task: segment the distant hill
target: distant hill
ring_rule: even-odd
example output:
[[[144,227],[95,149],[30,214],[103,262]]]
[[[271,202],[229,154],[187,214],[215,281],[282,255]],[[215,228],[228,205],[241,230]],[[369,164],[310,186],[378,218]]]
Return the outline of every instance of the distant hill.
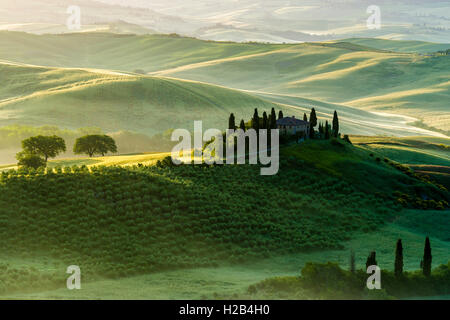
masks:
[[[450,49],[450,43],[436,43],[420,41],[415,41],[401,40],[395,41],[382,39],[366,38],[351,38],[349,39],[345,39],[340,41],[347,42],[362,45],[374,48],[392,51],[402,52],[421,53],[425,54],[432,53],[443,50]]]
[[[255,44],[243,44],[206,41],[174,35],[141,35],[117,34],[105,32],[76,33],[56,35],[36,35],[27,33],[2,31],[0,35],[0,59],[43,66],[97,68],[127,71],[133,71],[140,68],[148,72],[154,72],[189,64],[225,58],[235,57],[267,52],[284,47],[279,45]]]
[[[107,32],[117,34],[155,34],[154,30],[143,27],[120,20],[117,21],[84,25],[81,26],[80,30],[70,30],[63,24],[41,23],[23,23],[3,25],[0,24],[0,30],[5,30],[19,32],[27,32],[35,34],[56,34],[71,33],[100,32]]]
[[[195,26],[191,27],[181,18],[169,15],[159,13],[147,8],[139,8],[128,6],[111,5],[92,0],[16,0],[12,2],[8,0],[0,0],[0,15],[2,18],[0,22],[0,30],[25,31],[38,34],[47,33],[52,33],[57,34],[61,33],[72,32],[65,26],[69,15],[66,10],[71,6],[78,6],[81,10],[81,31],[94,31],[94,27],[101,25],[105,26],[111,23],[115,23],[120,20],[126,23],[135,25],[135,30],[151,29],[152,30],[156,29],[160,32],[165,33],[175,32],[181,30],[192,30]]]
[[[389,52],[345,42],[332,43],[311,43],[289,46],[263,54],[244,57],[240,59],[225,59],[209,63],[200,63],[162,71],[154,74],[196,80],[248,90],[288,95],[294,95],[306,98],[342,104],[360,109],[407,115],[421,120],[429,127],[433,127],[448,133],[450,129],[450,115],[447,102],[450,98],[450,84],[448,76],[450,69],[450,60],[448,56],[427,56],[411,53]]]

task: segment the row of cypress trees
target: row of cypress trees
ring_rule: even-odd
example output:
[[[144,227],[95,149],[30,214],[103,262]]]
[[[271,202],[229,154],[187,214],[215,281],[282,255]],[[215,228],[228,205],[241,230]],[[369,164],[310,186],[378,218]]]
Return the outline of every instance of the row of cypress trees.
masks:
[[[257,107],[255,108],[251,123],[253,129],[257,131],[260,129],[266,129],[268,130],[277,128],[276,120],[277,121],[276,113],[274,108],[272,108],[269,117],[265,111],[263,113],[262,118],[259,116]],[[229,117],[228,125],[228,129],[237,129],[235,120],[235,116],[232,112]],[[246,130],[245,122],[242,118],[239,125],[239,129]],[[278,115],[278,119],[283,118],[283,112],[280,110]]]
[[[337,138],[339,135],[339,119],[337,113],[335,109],[333,116],[332,124],[330,125],[327,119],[325,123],[326,124],[320,123],[319,122],[319,126],[318,130],[321,135],[322,136],[326,139],[330,139],[332,137]],[[310,138],[314,138],[315,136],[315,132],[314,128],[318,123],[315,109],[313,108],[312,108],[310,116]],[[304,116],[304,120],[307,121],[307,118],[305,113]]]
[[[271,114],[268,116],[264,110],[262,117],[262,123],[261,123],[257,108],[255,108],[251,123],[253,129],[257,130],[262,129],[276,129],[277,127],[276,121],[277,121],[275,110],[273,107],[271,110]],[[325,139],[329,139],[331,137],[338,137],[339,133],[339,121],[336,109],[333,116],[332,126],[329,125],[327,120],[324,126],[321,122],[319,125],[319,132],[325,136]],[[311,110],[309,119],[310,125],[310,137],[313,138],[315,137],[315,132],[314,127],[316,127],[318,123],[316,112],[314,107]],[[228,129],[237,129],[235,116],[232,112],[229,117]],[[245,131],[245,123],[243,119],[240,122],[239,128]],[[284,116],[282,111],[280,110],[278,114],[278,119],[282,119]],[[309,121],[305,112],[302,119],[305,121]]]
[[[424,251],[424,255],[422,261],[421,259],[420,267],[422,271],[425,276],[430,276],[432,267],[432,258],[431,247],[429,237],[426,237]],[[397,277],[401,277],[403,273],[403,265],[404,267],[403,258],[403,249],[402,240],[398,238],[396,245],[395,257],[394,272]],[[366,269],[371,265],[377,265],[376,256],[376,252],[372,251],[369,255],[366,262]],[[355,273],[355,256],[353,251],[351,251],[350,260],[350,271]]]

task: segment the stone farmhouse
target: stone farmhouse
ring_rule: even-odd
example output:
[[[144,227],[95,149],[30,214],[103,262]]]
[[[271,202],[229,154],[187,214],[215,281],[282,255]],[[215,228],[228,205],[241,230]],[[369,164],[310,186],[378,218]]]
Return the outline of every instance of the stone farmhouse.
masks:
[[[291,116],[293,117],[285,117],[277,120],[277,128],[279,129],[280,133],[280,134],[297,135],[308,137],[309,135],[310,126],[309,122],[301,120],[295,118],[295,116]]]

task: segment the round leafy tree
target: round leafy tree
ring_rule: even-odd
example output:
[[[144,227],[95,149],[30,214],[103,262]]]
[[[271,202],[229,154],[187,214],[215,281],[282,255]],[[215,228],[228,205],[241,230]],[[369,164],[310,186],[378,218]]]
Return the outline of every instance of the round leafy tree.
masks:
[[[97,154],[103,156],[107,153],[110,152],[114,153],[117,152],[117,147],[114,139],[106,135],[87,135],[77,139],[74,145],[73,153],[78,154],[86,154],[92,157]]]
[[[55,135],[51,136],[46,136],[38,135],[40,136],[31,137],[22,141],[22,147],[25,154],[43,156],[46,163],[49,158],[54,158],[59,154],[66,151],[66,147],[65,142],[62,138]]]

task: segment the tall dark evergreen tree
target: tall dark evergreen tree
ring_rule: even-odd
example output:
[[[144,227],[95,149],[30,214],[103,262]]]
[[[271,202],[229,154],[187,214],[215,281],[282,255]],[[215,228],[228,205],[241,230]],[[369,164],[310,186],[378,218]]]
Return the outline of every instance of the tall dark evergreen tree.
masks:
[[[263,114],[262,129],[269,129],[269,124],[267,114],[264,110]]]
[[[311,109],[310,118],[310,124],[313,128],[314,127],[317,125],[317,119],[316,112],[314,108]]]
[[[228,129],[232,129],[234,130],[236,128],[235,123],[235,117],[233,113],[231,113],[229,117],[229,120]]]
[[[328,121],[326,121],[325,126],[325,138],[326,140],[330,139],[330,131]]]
[[[339,121],[338,116],[336,111],[335,109],[334,113],[332,125],[332,135],[337,138],[339,134]]]
[[[426,276],[430,276],[431,274],[432,260],[431,247],[429,237],[426,237],[424,252],[423,261],[423,274]]]
[[[395,263],[394,272],[397,277],[401,276],[403,273],[403,253],[402,240],[400,239],[399,238],[396,245],[395,258]]]
[[[372,251],[368,257],[366,263],[366,271],[368,267],[372,265],[377,265],[376,256],[376,252],[374,251]]]
[[[324,133],[324,127],[322,123],[319,123],[318,130],[321,135],[325,134]]]
[[[259,118],[258,111],[255,107],[254,114],[252,120],[252,127],[258,134],[259,126]]]
[[[280,119],[284,118],[282,110],[280,110],[278,115],[278,119]]]
[[[315,134],[314,128],[317,124],[317,118],[316,113],[314,108],[312,108],[310,116],[310,138],[314,138]]]
[[[355,254],[354,250],[351,250],[350,253],[350,272],[355,273],[356,269],[355,258]]]
[[[269,116],[270,120],[270,127],[271,129],[275,129],[277,128],[277,124],[276,121],[277,121],[276,117],[276,113],[274,108],[272,108],[270,118]]]
[[[242,119],[240,123],[240,129],[244,131],[245,131],[245,123],[243,119]]]
[[[308,117],[307,117],[306,113],[304,113],[303,118],[304,121],[308,121]]]

